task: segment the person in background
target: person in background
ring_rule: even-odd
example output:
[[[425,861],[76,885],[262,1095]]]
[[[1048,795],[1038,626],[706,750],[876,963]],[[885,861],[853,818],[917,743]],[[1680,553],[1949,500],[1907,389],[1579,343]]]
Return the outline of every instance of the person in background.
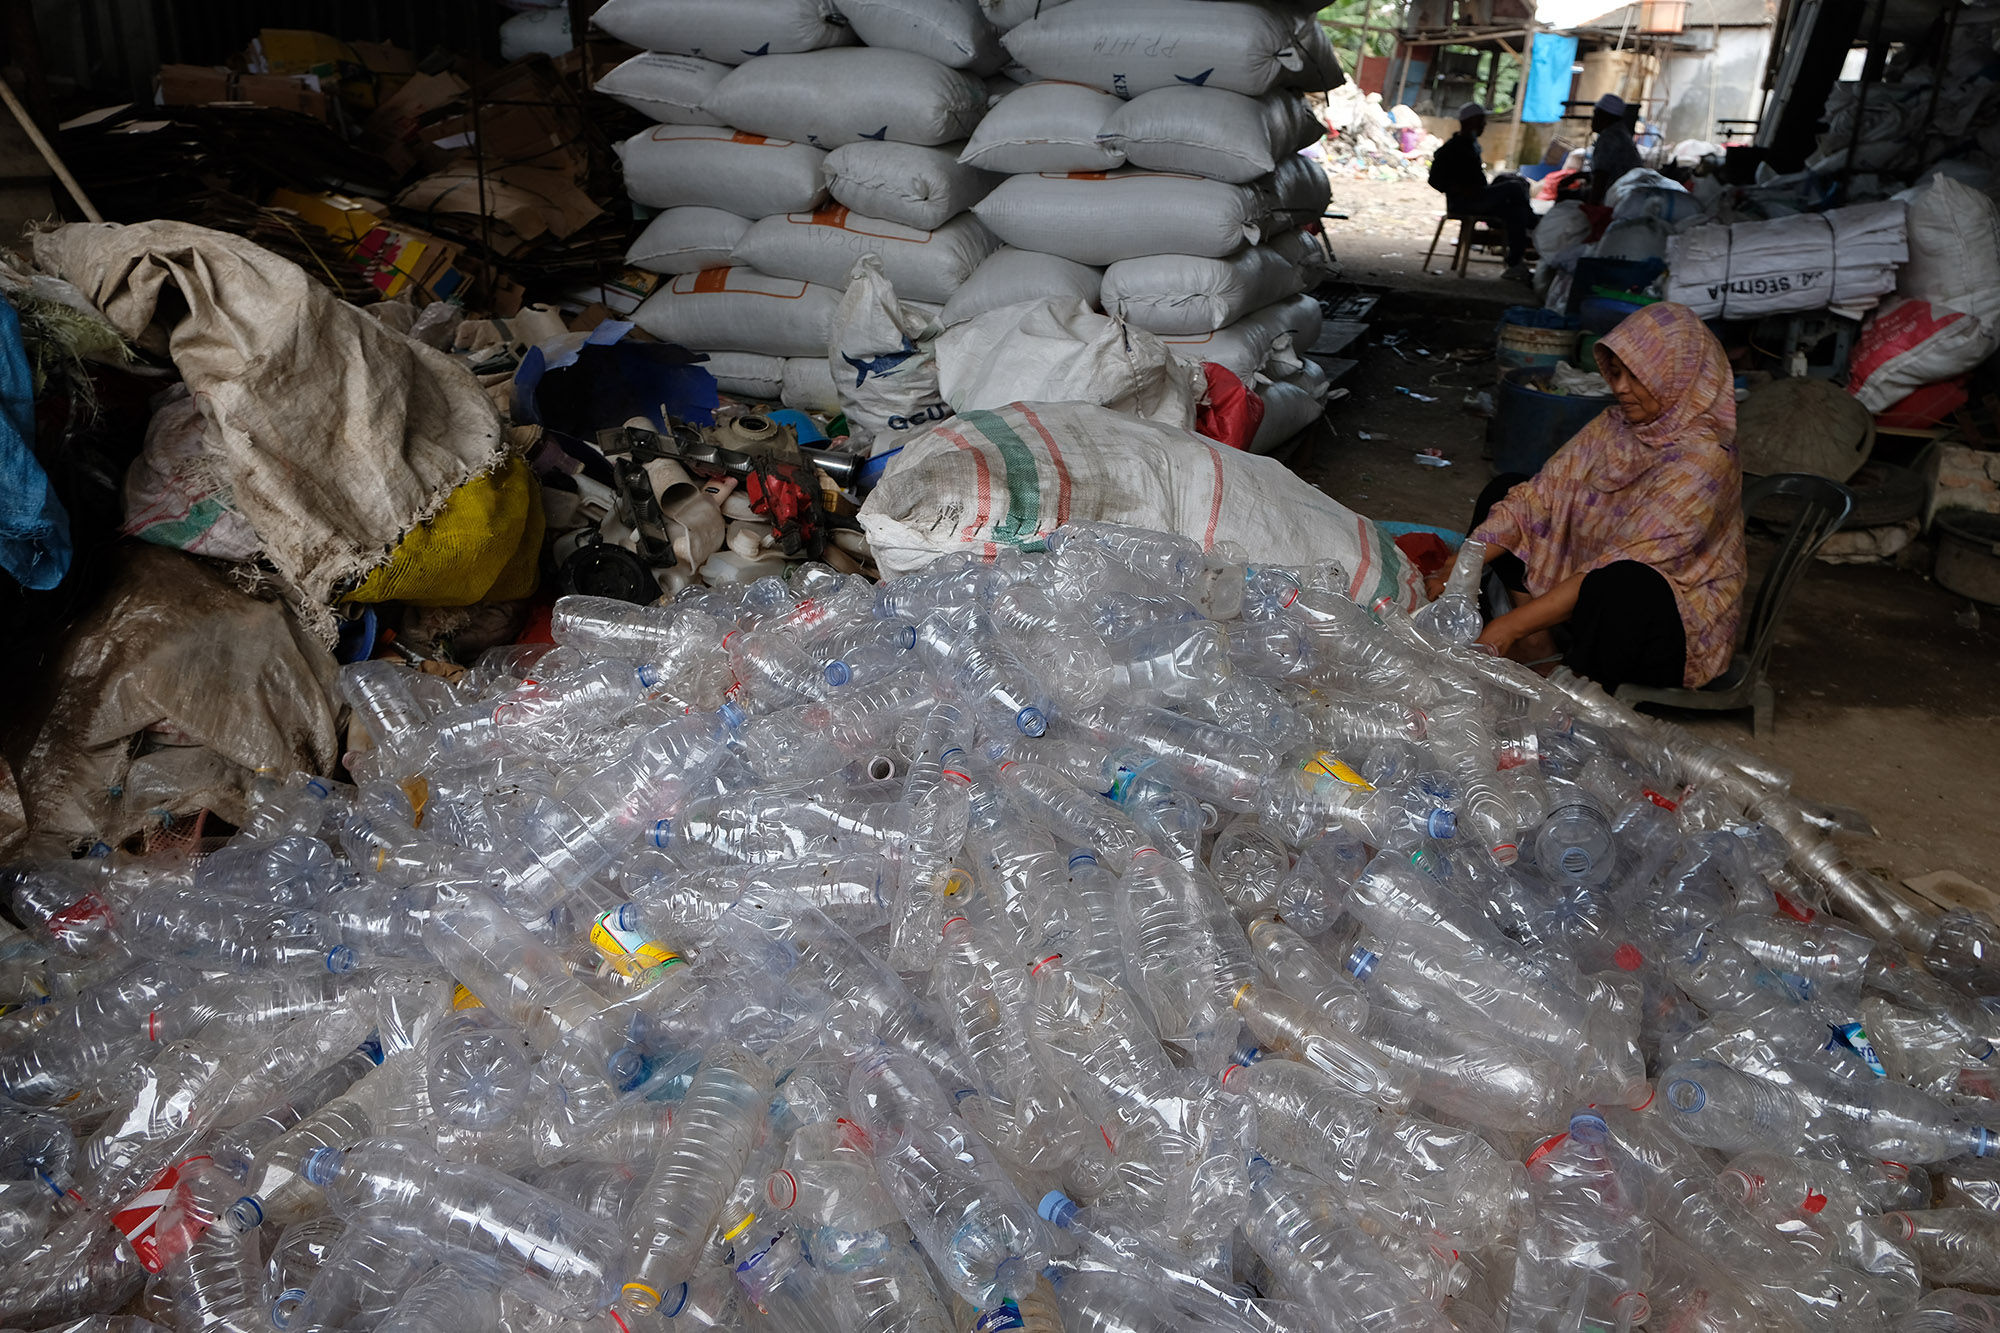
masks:
[[[1429,186],[1445,195],[1449,213],[1462,217],[1492,217],[1500,220],[1506,232],[1506,277],[1527,282],[1530,273],[1524,262],[1529,235],[1538,220],[1528,199],[1527,182],[1511,173],[1487,182],[1478,140],[1486,125],[1486,109],[1478,102],[1468,102],[1458,110],[1460,130],[1435,151],[1428,178]]]
[[[1594,104],[1591,127],[1596,139],[1590,153],[1591,178],[1589,202],[1601,205],[1609,188],[1624,174],[1643,165],[1628,122],[1627,104],[1617,95],[1605,94]]]
[[[1701,687],[1721,673],[1731,661],[1747,573],[1740,465],[1735,444],[1734,379],[1723,348],[1698,317],[1684,305],[1660,302],[1633,313],[1595,346],[1600,369],[1617,399],[1530,477],[1502,474],[1480,496],[1470,539],[1485,543],[1489,566],[1513,592],[1515,607],[1487,623],[1479,641],[1495,652],[1533,664],[1560,661],[1611,691],[1628,682],[1661,687]]]

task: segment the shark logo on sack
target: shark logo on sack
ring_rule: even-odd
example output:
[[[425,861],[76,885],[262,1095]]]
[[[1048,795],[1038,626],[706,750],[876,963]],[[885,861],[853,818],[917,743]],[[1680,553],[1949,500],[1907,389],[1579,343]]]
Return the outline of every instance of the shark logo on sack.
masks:
[[[881,376],[894,370],[910,357],[916,354],[916,348],[906,337],[900,351],[870,358],[858,358],[844,353],[842,359],[857,371],[855,386],[859,387],[871,375]]]
[[[1178,82],[1182,84],[1197,87],[1204,87],[1208,78],[1214,73],[1214,66],[1195,76],[1175,76]]]

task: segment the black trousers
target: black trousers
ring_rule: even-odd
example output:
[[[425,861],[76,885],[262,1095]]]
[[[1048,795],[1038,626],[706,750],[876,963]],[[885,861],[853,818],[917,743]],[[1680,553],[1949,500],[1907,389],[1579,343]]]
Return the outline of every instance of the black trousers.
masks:
[[[1455,196],[1447,200],[1450,210],[1456,213],[1500,218],[1506,233],[1505,259],[1509,266],[1523,262],[1529,238],[1541,218],[1533,212],[1526,183],[1518,177],[1508,177],[1489,183],[1480,193]]]
[[[1620,561],[1585,574],[1570,621],[1554,630],[1566,667],[1614,692],[1623,683],[1670,687],[1683,685],[1686,665],[1686,635],[1670,583],[1655,568],[1633,561]],[[1475,531],[1493,507],[1515,485],[1529,479],[1525,474],[1500,474],[1486,487],[1474,505],[1472,527]],[[1527,580],[1525,564],[1509,552],[1495,558],[1488,566],[1510,588],[1523,589]]]

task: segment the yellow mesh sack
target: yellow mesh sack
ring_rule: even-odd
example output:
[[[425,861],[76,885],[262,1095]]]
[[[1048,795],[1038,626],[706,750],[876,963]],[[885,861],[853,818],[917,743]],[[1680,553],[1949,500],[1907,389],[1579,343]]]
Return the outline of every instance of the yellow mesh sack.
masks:
[[[355,602],[405,601],[422,605],[455,606],[526,597],[534,593],[538,580],[539,556],[545,525],[539,483],[525,460],[516,457],[489,474],[468,481],[453,492],[437,515],[406,534],[385,563],[375,568],[345,600]]]

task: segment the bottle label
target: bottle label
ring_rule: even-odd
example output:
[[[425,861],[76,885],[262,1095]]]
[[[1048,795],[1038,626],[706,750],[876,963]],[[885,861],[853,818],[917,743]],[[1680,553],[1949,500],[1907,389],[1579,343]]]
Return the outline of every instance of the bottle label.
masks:
[[[145,1189],[112,1215],[112,1225],[124,1235],[144,1268],[151,1273],[158,1273],[189,1247],[205,1226],[191,1210],[185,1214],[186,1224],[169,1235],[160,1234],[157,1223],[174,1195],[184,1173],[212,1160],[205,1154],[184,1159],[171,1165]]]
[[[1353,789],[1365,792],[1372,792],[1375,788],[1350,767],[1330,752],[1320,751],[1302,765],[1302,772],[1316,779],[1331,778]]]
[[[1016,1302],[1010,1299],[978,1316],[974,1326],[975,1333],[994,1333],[999,1330],[1025,1329],[1026,1325]]]
[[[1876,1077],[1886,1078],[1888,1073],[1880,1061],[1870,1039],[1859,1022],[1850,1021],[1843,1023],[1830,1025],[1833,1035],[1827,1049],[1843,1048],[1859,1056]]]
[[[594,920],[589,935],[591,943],[613,968],[627,976],[634,976],[684,961],[679,954],[663,947],[640,933],[619,927],[616,923],[617,909],[598,914]]]
[[[459,1011],[484,1007],[482,1002],[466,987],[462,984],[456,984],[452,998],[452,1006],[455,1011]]]

